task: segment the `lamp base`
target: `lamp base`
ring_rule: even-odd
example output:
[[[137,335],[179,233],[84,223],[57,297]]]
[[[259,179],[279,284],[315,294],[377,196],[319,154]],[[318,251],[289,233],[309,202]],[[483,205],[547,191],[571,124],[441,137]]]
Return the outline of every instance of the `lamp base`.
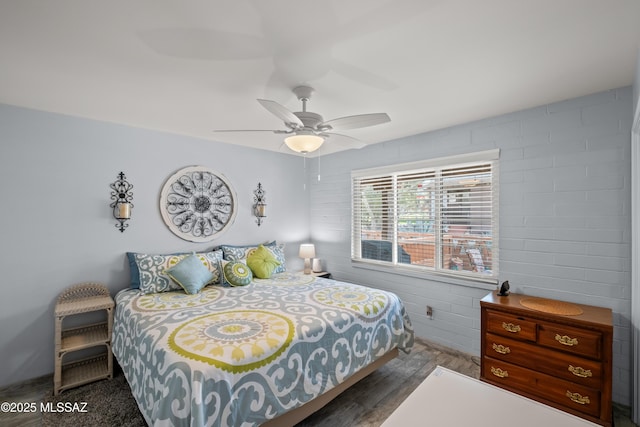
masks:
[[[307,275],[311,274],[311,262],[310,258],[305,258],[304,261],[304,274]]]

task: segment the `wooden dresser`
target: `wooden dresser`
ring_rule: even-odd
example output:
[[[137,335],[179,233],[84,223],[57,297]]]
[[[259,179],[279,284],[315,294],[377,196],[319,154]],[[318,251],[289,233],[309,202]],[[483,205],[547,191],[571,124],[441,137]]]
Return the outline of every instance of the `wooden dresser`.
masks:
[[[610,309],[564,302],[515,294],[503,298],[494,292],[481,299],[481,380],[549,405],[605,426],[612,426],[612,313]]]

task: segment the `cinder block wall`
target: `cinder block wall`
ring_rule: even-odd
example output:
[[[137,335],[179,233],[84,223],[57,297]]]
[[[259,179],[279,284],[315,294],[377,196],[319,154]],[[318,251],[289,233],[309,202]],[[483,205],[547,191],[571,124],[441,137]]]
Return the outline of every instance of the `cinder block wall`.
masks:
[[[480,355],[479,300],[488,292],[487,287],[477,287],[454,283],[449,280],[427,275],[417,277],[401,275],[394,272],[358,268],[350,263],[351,170],[500,148],[500,204],[499,267],[501,280],[509,280],[515,292],[612,308],[614,315],[614,401],[628,405],[630,401],[630,251],[630,135],[632,120],[632,89],[628,87],[595,94],[415,136],[310,160],[308,173],[312,239],[325,266],[336,278],[381,287],[398,293],[406,304],[418,335],[465,352]],[[434,318],[429,320],[425,314],[426,304],[434,308]]]

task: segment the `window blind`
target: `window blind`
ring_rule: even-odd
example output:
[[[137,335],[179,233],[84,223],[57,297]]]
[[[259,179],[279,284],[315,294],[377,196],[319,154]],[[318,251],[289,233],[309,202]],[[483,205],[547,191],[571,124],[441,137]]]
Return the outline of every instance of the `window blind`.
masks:
[[[497,152],[484,153],[487,160],[478,159],[471,162],[448,164],[440,159],[424,165],[414,163],[352,173],[352,259],[357,261],[432,271],[469,277],[496,278],[498,271],[498,203]]]

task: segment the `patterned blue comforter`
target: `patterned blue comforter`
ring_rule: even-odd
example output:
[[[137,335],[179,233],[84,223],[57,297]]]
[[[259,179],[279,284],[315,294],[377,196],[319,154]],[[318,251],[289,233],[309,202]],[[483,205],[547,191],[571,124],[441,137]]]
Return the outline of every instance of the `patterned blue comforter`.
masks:
[[[208,286],[195,296],[179,291],[141,295],[135,290],[124,290],[117,293],[113,335],[113,351],[124,372],[140,409],[148,424],[155,426],[255,426],[302,405],[334,387],[394,347],[409,352],[413,344],[413,332],[409,318],[399,298],[392,293],[353,284],[295,274],[281,273],[271,279],[255,280],[248,286],[231,288]]]

